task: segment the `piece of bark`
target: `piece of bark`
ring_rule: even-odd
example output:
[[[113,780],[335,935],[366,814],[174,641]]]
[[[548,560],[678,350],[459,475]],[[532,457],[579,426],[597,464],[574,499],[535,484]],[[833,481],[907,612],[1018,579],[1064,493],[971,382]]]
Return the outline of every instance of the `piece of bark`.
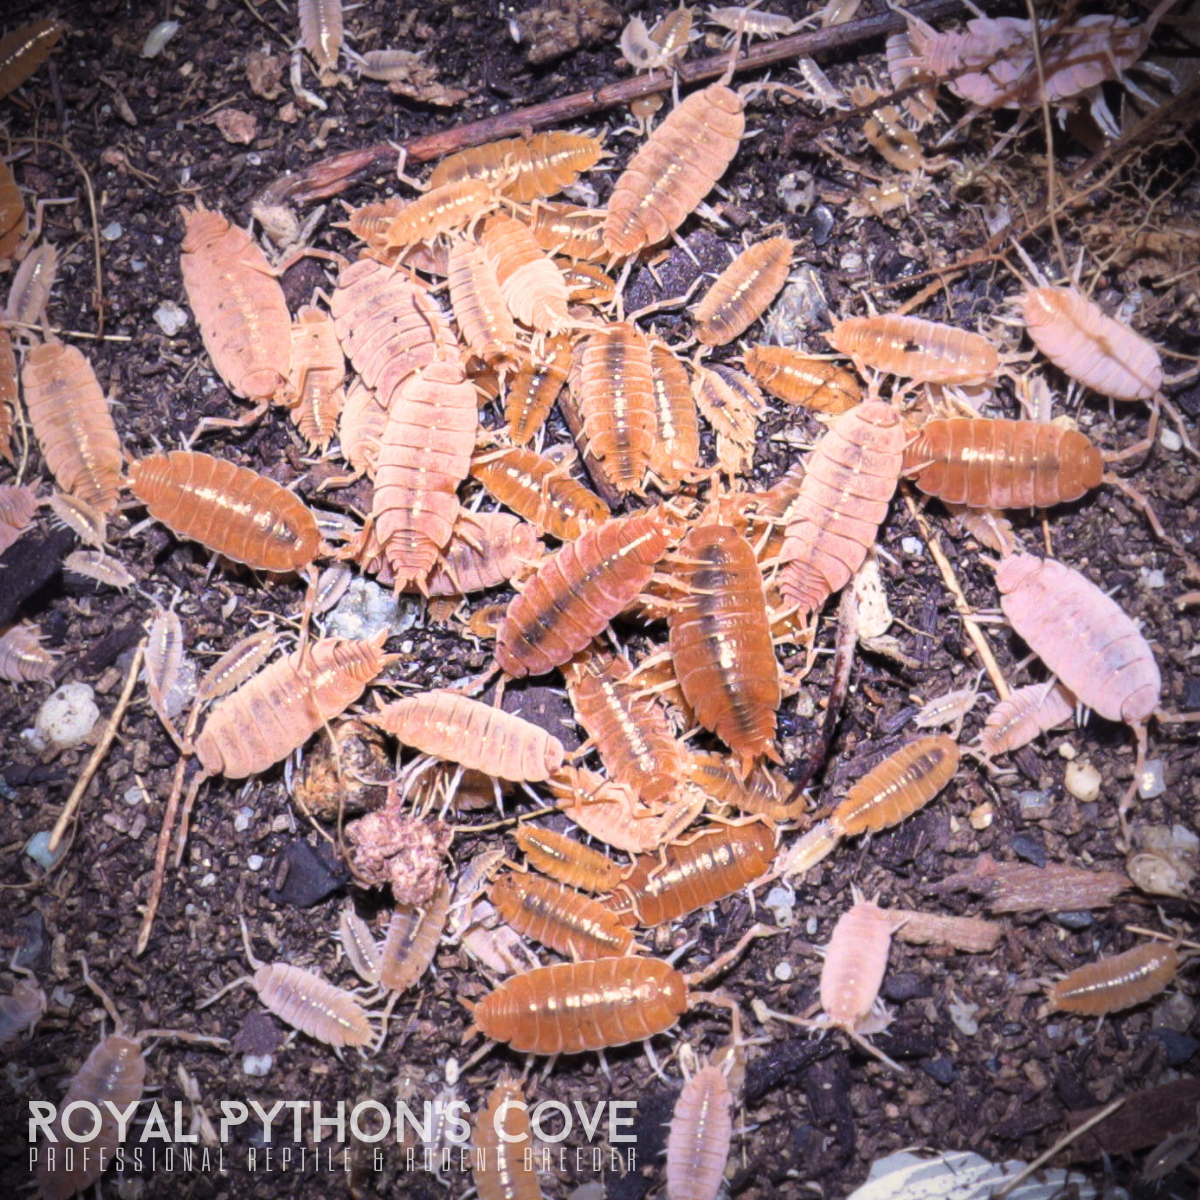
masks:
[[[1200,1079],[1185,1077],[1129,1095],[1122,1106],[1071,1145],[1069,1155],[1071,1163],[1097,1160],[1104,1154],[1115,1156],[1157,1145],[1165,1138],[1195,1123],[1197,1106],[1200,1102]],[[1067,1113],[1070,1128],[1077,1128],[1105,1107],[1100,1107]]]
[[[948,877],[932,888],[938,894],[967,891],[984,897],[991,911],[999,913],[1018,912],[1063,912],[1107,907],[1119,893],[1130,888],[1131,883],[1123,873],[1115,871],[1094,871],[1053,863],[1044,868],[1012,862],[999,862],[984,853],[971,868]]]

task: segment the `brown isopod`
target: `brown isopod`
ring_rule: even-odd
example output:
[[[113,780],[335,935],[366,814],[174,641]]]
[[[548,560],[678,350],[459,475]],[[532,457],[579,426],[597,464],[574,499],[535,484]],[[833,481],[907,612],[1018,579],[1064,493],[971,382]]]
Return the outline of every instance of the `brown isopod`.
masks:
[[[116,508],[123,464],[119,437],[105,396],[89,360],[75,347],[52,341],[31,348],[22,369],[22,385],[27,413],[46,462],[60,488],[88,504],[103,516]]]
[[[14,253],[23,240],[28,228],[28,218],[23,199],[12,170],[4,159],[0,157],[0,262],[11,261]]]
[[[1086,964],[1069,973],[1049,989],[1049,1000],[1054,1009],[1086,1016],[1101,1016],[1140,1004],[1158,994],[1172,982],[1180,967],[1180,958],[1173,945],[1147,942],[1122,953]]]
[[[334,435],[345,399],[344,387],[345,365],[334,322],[329,314],[311,305],[300,308],[292,327],[290,388],[296,398],[290,414],[300,433],[309,444],[310,450],[324,449]]]
[[[857,405],[861,398],[861,389],[857,380],[851,373],[831,362],[782,346],[754,346],[746,353],[744,361],[746,369],[755,380],[772,395],[785,402],[830,415],[838,415]]]
[[[516,325],[505,303],[494,266],[481,246],[471,241],[459,240],[452,245],[449,257],[449,286],[452,309],[463,340],[478,358],[496,370],[507,371],[515,367],[521,358]]]
[[[291,402],[288,388],[292,327],[283,290],[266,258],[247,231],[232,225],[220,214],[200,207],[183,215],[185,226],[181,262],[185,291],[206,348],[219,376],[234,395],[262,404]]]
[[[676,790],[683,764],[683,748],[673,735],[662,705],[651,697],[643,695],[631,679],[632,669],[626,658],[592,652],[582,662],[565,667],[569,695],[578,723],[586,730],[611,778],[629,785],[644,803],[654,806],[664,804]]]
[[[519,825],[514,835],[518,846],[524,853],[530,865],[569,887],[595,893],[609,892],[617,885],[623,873],[621,865],[594,849],[556,831],[523,823]]]
[[[764,399],[756,384],[748,376],[719,364],[709,368],[702,367],[697,370],[693,386],[693,393],[697,408],[713,427],[717,435],[717,458],[721,469],[730,475],[748,474],[752,468],[757,441],[758,419],[764,408]]]
[[[540,876],[510,872],[496,879],[489,889],[488,898],[504,920],[518,932],[574,960],[593,959],[620,956],[631,952],[633,935],[609,909],[597,901]]]
[[[407,248],[417,243],[431,241],[458,228],[468,225],[483,213],[496,206],[497,200],[493,187],[483,180],[464,179],[428,191],[404,207],[392,221],[383,235],[384,248]]]
[[[1042,353],[1067,374],[1098,394],[1125,401],[1150,400],[1163,385],[1162,361],[1157,348],[1131,328],[1107,316],[1094,302],[1073,288],[1046,286],[1027,289],[1022,298],[1022,314],[1031,338]]]
[[[542,1200],[542,1192],[536,1170],[533,1166],[532,1138],[528,1109],[518,1082],[505,1076],[490,1093],[486,1104],[476,1118],[472,1141],[472,1178],[480,1200]]]
[[[485,219],[480,237],[480,244],[488,261],[495,272],[503,302],[515,318],[526,326],[543,333],[558,334],[574,322],[568,313],[569,297],[566,281],[552,259],[542,249],[526,225],[512,217],[500,213]]]
[[[775,858],[775,833],[772,825],[759,819],[740,824],[711,826],[667,847],[663,855],[653,854],[641,856],[617,889],[631,901],[639,923],[651,927],[668,923],[737,892],[767,872]]]
[[[32,521],[38,506],[35,487],[20,487],[13,485],[0,485],[0,554],[4,553],[23,533]]]
[[[408,697],[379,708],[368,720],[412,748],[484,773],[492,777],[517,782],[541,782],[561,766],[565,753],[561,742],[544,730],[518,716],[453,691],[444,690]]]
[[[780,557],[785,565],[779,579],[784,600],[806,614],[819,610],[828,597],[843,588],[866,558],[889,505],[901,471],[906,435],[900,416],[889,404],[870,400],[837,417],[812,453],[792,511]]]
[[[41,243],[22,261],[13,278],[5,311],[5,319],[16,325],[33,325],[45,320],[50,294],[55,282],[57,273],[57,252],[51,243]]]
[[[509,380],[505,403],[505,417],[513,443],[519,446],[529,442],[543,425],[560,391],[567,380],[572,358],[572,347],[569,337],[560,335],[546,340],[541,354],[523,363]]]
[[[537,202],[532,208],[528,220],[531,231],[541,247],[549,253],[570,259],[601,263],[608,259],[603,240],[603,211],[583,208],[567,204],[548,202]]]
[[[431,966],[449,917],[452,895],[449,882],[443,875],[432,898],[424,907],[419,908],[409,905],[399,905],[390,917],[383,943],[379,949],[379,984],[395,992],[403,992],[420,980]]]
[[[456,488],[468,475],[478,422],[475,390],[456,361],[437,358],[401,384],[392,401],[379,452],[372,508],[378,536],[394,575],[394,589],[399,592],[412,583],[422,587],[452,535],[460,507]]]
[[[990,712],[979,735],[980,750],[988,757],[1011,752],[1028,744],[1041,733],[1062,726],[1071,719],[1077,703],[1075,697],[1055,678],[1042,683],[1034,684],[1015,689]]]
[[[15,683],[38,682],[48,679],[56,664],[56,659],[53,653],[41,645],[41,631],[32,622],[22,621],[0,632],[0,679]]]
[[[607,205],[604,229],[604,243],[612,259],[628,257],[667,238],[685,220],[724,173],[737,152],[745,128],[744,105],[740,95],[720,81],[686,97],[642,145],[617,180]]]
[[[21,26],[0,40],[0,99],[7,95],[27,80],[47,58],[53,48],[65,31],[65,25],[57,19],[46,18]]]
[[[303,502],[282,486],[252,470],[199,452],[176,451],[135,460],[129,468],[127,485],[152,516],[180,536],[198,542],[226,558],[266,572],[288,572],[304,570],[318,554],[321,541],[315,517]]]
[[[529,449],[521,447],[506,447],[477,454],[470,472],[495,499],[531,522],[541,531],[563,541],[572,541],[580,537],[585,530],[610,518],[608,505],[568,473],[565,463],[555,462]]]
[[[429,187],[435,188],[469,179],[480,180],[518,203],[524,203],[554,194],[573,184],[579,176],[596,164],[604,153],[600,138],[556,130],[488,143],[455,153],[440,162],[430,176]]]
[[[495,651],[497,664],[510,676],[541,675],[566,662],[598,636],[613,617],[620,613],[650,580],[656,565],[668,548],[672,523],[662,509],[644,511],[625,518],[614,518],[586,530],[580,538],[547,557],[522,592],[513,599],[498,633]]]
[[[195,752],[206,773],[235,779],[257,774],[283,759],[319,729],[360,698],[367,685],[396,657],[382,652],[387,629],[366,642],[324,638],[266,667],[213,709],[195,742]]]
[[[803,815],[808,803],[803,796],[789,804],[785,802],[792,788],[789,783],[764,766],[757,767],[743,780],[732,765],[721,756],[714,754],[691,754],[685,759],[684,770],[687,778],[720,803],[733,806],[748,814],[762,816],[774,821],[793,820]]]
[[[947,785],[957,771],[960,753],[957,743],[947,736],[939,735],[920,739],[905,746],[879,764],[855,784],[831,816],[830,824],[839,836],[849,837],[866,832],[878,832],[897,824],[925,806]]]
[[[655,339],[650,344],[652,381],[657,433],[651,445],[648,466],[667,491],[674,491],[697,469],[700,453],[700,434],[697,410],[686,366],[665,343]]]
[[[733,341],[761,317],[785,283],[790,270],[794,244],[788,237],[778,236],[747,248],[722,272],[694,309],[693,316],[697,338],[703,345],[718,346]]]
[[[776,714],[782,696],[760,570],[752,546],[732,527],[707,522],[694,526],[681,544],[671,570],[682,594],[668,617],[670,655],[683,693],[701,725],[717,734],[736,755],[743,778],[763,755],[780,761],[774,743]]]
[[[594,306],[608,305],[615,298],[616,282],[599,264],[556,257],[553,262],[562,275],[572,304],[590,304]]]
[[[991,509],[1046,507],[1075,500],[1101,483],[1105,464],[1101,453],[1082,432],[1036,421],[975,418],[939,418],[927,422],[905,449],[904,470],[922,491],[952,503]]]
[[[852,358],[857,365],[908,378],[918,383],[963,384],[982,384],[994,378],[1000,367],[999,352],[981,335],[916,317],[889,314],[851,318],[837,322],[825,338],[838,351]]]
[[[656,435],[657,422],[651,350],[649,340],[631,323],[610,325],[587,338],[581,354],[578,385],[584,437],[588,451],[597,459],[610,483],[621,493],[640,493]]]

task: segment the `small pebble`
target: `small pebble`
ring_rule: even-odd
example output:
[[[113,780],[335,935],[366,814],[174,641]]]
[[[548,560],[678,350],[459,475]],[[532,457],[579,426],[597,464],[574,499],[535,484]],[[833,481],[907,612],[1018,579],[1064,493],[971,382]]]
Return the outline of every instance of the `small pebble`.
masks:
[[[771,909],[788,908],[794,907],[795,901],[795,892],[790,888],[776,885],[769,891],[764,900],[765,906]]]
[[[1090,911],[1066,911],[1054,915],[1056,922],[1065,928],[1076,931],[1086,929],[1094,923],[1094,919]]]
[[[943,1086],[947,1086],[955,1080],[956,1072],[953,1064],[948,1058],[941,1057],[921,1063],[921,1069],[938,1083]]]
[[[827,243],[835,224],[835,218],[833,212],[825,204],[818,204],[812,211],[812,226],[810,234],[814,246],[821,247]]]
[[[352,581],[326,621],[327,636],[366,640],[385,628],[392,634],[399,634],[413,627],[424,605],[418,598],[407,596],[395,597],[391,591],[370,580],[359,578]]]
[[[1166,1052],[1168,1065],[1172,1067],[1179,1067],[1187,1063],[1195,1054],[1200,1047],[1200,1043],[1195,1038],[1171,1029],[1156,1029],[1155,1034],[1162,1044]]]
[[[186,311],[172,301],[166,301],[159,305],[153,315],[155,321],[165,334],[170,337],[176,336],[186,325],[189,319]]]
[[[815,184],[810,174],[790,172],[783,175],[777,183],[776,192],[778,198],[788,212],[807,211],[812,204],[815,193]]]
[[[1046,865],[1046,853],[1040,838],[1028,832],[1015,835],[1010,842],[1011,849],[1018,857],[1040,868]]]
[[[1175,452],[1181,449],[1183,444],[1180,435],[1174,430],[1165,426],[1160,430],[1159,439],[1161,444],[1168,452]]]
[[[140,786],[135,786],[126,790],[123,794],[123,800],[127,805],[134,806],[141,803],[144,795],[143,790]]]
[[[954,999],[949,1006],[949,1014],[956,1027],[966,1036],[974,1036],[979,1032],[979,1027],[973,1016],[979,1011],[979,1006]]]
[[[217,877],[215,873],[209,872],[202,877],[197,886],[201,888],[209,888],[214,886],[217,881]]]
[[[245,1075],[251,1077],[265,1077],[269,1072],[273,1064],[273,1055],[268,1054],[264,1055],[247,1055],[242,1058],[242,1070]]]
[[[67,840],[62,841],[54,853],[49,852],[49,844],[52,836],[50,831],[42,831],[34,835],[25,846],[25,853],[46,870],[49,870],[61,860],[66,851],[67,845]]]
[[[134,272],[140,272],[144,270],[147,265],[145,261],[139,258],[132,258],[129,263],[130,269]]]
[[[901,540],[901,547],[903,552],[910,557],[920,557],[923,551],[923,545],[919,538],[908,536]]]
[[[1179,1033],[1187,1033],[1191,1028],[1196,1016],[1196,1005],[1186,994],[1179,992],[1169,995],[1154,1007],[1151,1018],[1151,1024],[1153,1029],[1167,1029]]]
[[[990,827],[994,820],[994,810],[990,801],[986,801],[971,810],[968,818],[972,828],[978,831],[983,831]]]
[[[1086,761],[1076,760],[1068,764],[1064,777],[1064,786],[1069,793],[1084,803],[1094,802],[1100,795],[1102,778],[1099,771]]]
[[[1078,753],[1075,747],[1069,742],[1063,742],[1058,748],[1058,754],[1065,760],[1070,761],[1075,759]]]
[[[86,739],[99,719],[100,714],[94,700],[93,687],[82,683],[71,683],[63,686],[50,695],[39,710],[32,733],[28,739],[36,750],[54,748],[60,750],[75,747]]]
[[[1143,568],[1142,576],[1144,585],[1148,588],[1153,589],[1163,589],[1166,585],[1165,573],[1160,569],[1155,569],[1147,570]]]
[[[1052,793],[1048,790],[1022,790],[1017,794],[1020,814],[1024,821],[1034,821],[1046,819],[1053,813],[1054,805]]]
[[[141,52],[143,58],[152,59],[158,56],[169,42],[176,36],[180,28],[180,22],[173,20],[164,20],[155,25],[145,39]]]
[[[247,862],[247,867],[252,871],[258,872],[263,866],[265,861],[262,855],[254,854],[248,857]]]
[[[856,251],[850,251],[842,256],[839,262],[839,266],[843,271],[850,272],[854,272],[860,270],[863,265],[863,257]]]
[[[123,232],[121,224],[115,221],[102,228],[101,235],[107,241],[115,241],[121,237]]]
[[[807,920],[806,925],[806,934],[810,937],[815,936],[819,927],[818,919],[814,916],[810,916]]]
[[[255,809],[248,807],[242,807],[236,814],[234,820],[234,828],[236,832],[244,832],[249,829],[255,815]]]
[[[1151,799],[1161,795],[1165,792],[1164,764],[1162,759],[1154,759],[1145,763],[1144,769],[1138,781],[1138,794],[1143,799]]]
[[[776,979],[782,982],[790,981],[794,976],[795,972],[791,964],[786,961],[781,961],[775,967],[773,972]]]

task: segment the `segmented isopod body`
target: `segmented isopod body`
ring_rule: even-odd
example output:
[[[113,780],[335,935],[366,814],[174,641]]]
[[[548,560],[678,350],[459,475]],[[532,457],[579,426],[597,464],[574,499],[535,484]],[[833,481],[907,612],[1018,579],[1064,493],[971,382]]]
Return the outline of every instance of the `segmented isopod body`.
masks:
[[[832,415],[838,415],[857,405],[862,397],[858,380],[849,372],[827,360],[811,357],[789,347],[775,346],[755,346],[746,353],[744,361],[746,369],[755,380],[772,395],[785,402]]]
[[[39,682],[49,677],[55,666],[55,656],[40,644],[41,634],[37,626],[29,622],[21,622],[0,633],[0,679],[18,683]]]
[[[1082,432],[1043,422],[977,418],[939,418],[927,422],[905,450],[904,470],[924,493],[974,508],[1011,508],[1044,507],[1074,500],[1100,484],[1104,469],[1103,455]]]
[[[1031,338],[1042,353],[1064,372],[1100,395],[1126,401],[1149,400],[1161,389],[1163,381],[1162,361],[1156,347],[1129,327],[1110,318],[1091,300],[1074,289],[1062,287],[1038,287],[1027,290],[1022,299],[1022,315]]]
[[[604,230],[605,245],[611,257],[627,257],[668,237],[689,215],[720,178],[736,154],[745,126],[742,97],[720,82],[686,97],[667,117],[635,155],[617,181],[608,202]]]
[[[717,434],[717,458],[722,470],[731,475],[746,474],[752,469],[757,437],[758,418],[764,407],[762,394],[749,377],[722,365],[700,368],[695,375],[693,393],[699,412],[710,422]]]
[[[428,180],[431,189],[469,179],[481,181],[521,204],[562,191],[598,162],[603,152],[600,138],[557,130],[524,137],[506,139],[467,149],[451,155],[437,165]]]
[[[608,258],[603,239],[603,212],[560,203],[540,202],[533,206],[529,221],[531,231],[541,247],[553,255],[594,262],[603,262]]]
[[[116,508],[122,467],[121,444],[105,396],[90,362],[77,348],[54,341],[31,347],[22,369],[22,387],[28,416],[46,462],[60,488],[87,503],[99,513],[105,516]]]
[[[495,272],[504,302],[514,317],[528,327],[547,333],[558,333],[573,323],[568,313],[569,296],[566,282],[554,262],[542,249],[526,225],[514,218],[502,214],[489,217],[484,224],[479,242]]]
[[[668,1134],[666,1156],[667,1191],[672,1200],[716,1200],[722,1185],[733,1132],[733,1098],[724,1070],[710,1063],[697,1071],[685,1084],[675,1104]]]
[[[246,230],[233,226],[217,212],[200,208],[184,214],[185,233],[182,245],[181,268],[186,293],[206,348],[221,379],[234,395],[257,402],[289,402],[288,386],[291,343],[291,321],[283,291],[266,258]]]
[[[804,812],[808,802],[802,797],[787,805],[785,800],[792,786],[763,765],[755,769],[744,780],[740,779],[734,767],[718,754],[690,754],[685,761],[685,773],[690,780],[720,803],[734,806],[747,813],[766,817],[773,821],[793,820]]]
[[[23,260],[13,278],[4,317],[9,321],[18,325],[36,324],[45,317],[50,294],[57,275],[57,252],[51,243],[42,243]]]
[[[1107,719],[1137,725],[1145,723],[1159,706],[1162,679],[1151,648],[1134,623],[1115,602],[1080,573],[1054,560],[1019,554],[1002,560],[997,569],[996,581],[1001,594],[1001,608],[1016,632],[1082,703]]]
[[[512,677],[544,674],[579,653],[645,587],[668,546],[668,523],[661,510],[651,510],[623,518],[615,518],[586,530],[580,538],[548,556],[523,591],[512,600],[497,636],[495,655],[500,667]]]
[[[633,942],[633,935],[608,908],[599,902],[539,876],[510,872],[499,877],[489,888],[488,898],[505,921],[519,932],[566,956],[579,960],[619,956],[629,953]]]
[[[289,1025],[325,1044],[335,1047],[366,1045],[372,1041],[373,1034],[368,1015],[350,993],[331,984],[316,973],[291,964],[277,962],[258,966],[252,978],[253,987],[266,1008]]]
[[[97,1045],[74,1076],[59,1106],[52,1127],[56,1142],[42,1146],[38,1175],[38,1195],[41,1200],[65,1200],[85,1190],[104,1173],[120,1143],[118,1113],[127,1113],[141,1100],[145,1087],[146,1065],[139,1040],[121,1034],[112,1034]],[[96,1135],[84,1143],[74,1145],[70,1169],[65,1151],[71,1144],[62,1126],[61,1114],[71,1104],[90,1104],[98,1114]],[[70,1124],[73,1131],[91,1127],[75,1111]]]
[[[221,774],[229,778],[244,778],[267,769],[306,742],[309,736],[360,698],[366,687],[392,659],[381,650],[388,634],[385,629],[369,641],[318,639],[305,648],[269,665],[212,710],[195,744],[196,755],[208,774]]]
[[[693,527],[681,545],[671,569],[684,594],[668,616],[670,654],[682,692],[702,725],[716,733],[737,755],[743,777],[763,755],[779,759],[774,747],[775,717],[781,698],[778,667],[775,661],[761,573],[752,546],[732,527],[707,522]]]
[[[564,279],[571,304],[607,305],[615,298],[616,282],[600,265],[582,261],[575,261],[562,257],[552,260]]]
[[[610,512],[607,505],[584,485],[569,475],[563,464],[556,463],[526,448],[512,447],[483,453],[476,457],[470,472],[495,499],[531,522],[541,531],[563,541],[572,541],[580,537],[586,529],[610,518]]]
[[[697,411],[686,366],[665,343],[653,339],[650,345],[652,380],[657,433],[651,444],[649,459],[650,469],[668,491],[675,491],[697,467],[700,453],[700,434]]]
[[[122,589],[133,587],[136,583],[136,578],[114,558],[99,550],[79,550],[67,555],[63,562],[64,569],[75,574],[106,586]]]
[[[870,400],[837,417],[811,454],[779,557],[785,564],[779,579],[784,601],[806,613],[818,610],[829,596],[840,590],[863,563],[886,513],[901,470],[906,434],[899,414],[887,404]]]
[[[323,81],[335,75],[343,42],[343,19],[342,0],[299,0],[298,9],[301,44],[312,57],[322,75]]]
[[[703,344],[712,346],[723,345],[737,338],[763,314],[785,283],[789,272],[794,244],[788,237],[779,236],[754,245],[745,250],[723,271],[697,305],[693,314],[697,338]]]
[[[899,823],[929,803],[954,776],[961,756],[957,743],[946,735],[920,739],[903,747],[878,765],[854,785],[829,819],[833,829],[839,836],[852,836],[865,832],[878,832]]]
[[[476,1005],[473,1015],[476,1026],[488,1037],[508,1044],[518,1052],[548,1055],[598,1050],[652,1037],[672,1027],[688,1006],[688,987],[684,976],[664,961],[635,955],[584,962],[559,964],[534,969],[504,981]]]
[[[390,919],[385,937],[379,952],[379,982],[386,988],[399,992],[406,990],[421,979],[432,963],[448,919],[452,897],[449,881],[443,875],[432,898],[423,908],[399,904]]]
[[[618,492],[640,492],[657,431],[651,348],[648,340],[634,325],[622,322],[595,333],[586,340],[580,361],[579,394],[587,450],[601,463],[606,476]]]
[[[564,750],[560,741],[539,727],[511,713],[452,691],[435,691],[398,700],[381,708],[369,720],[407,746],[504,780],[535,782],[543,781],[563,764]]]
[[[12,441],[13,419],[17,407],[18,391],[18,368],[10,334],[2,316],[0,316],[0,456],[13,463]]]
[[[979,918],[950,916],[903,909],[892,909],[889,913],[896,924],[895,935],[907,943],[921,945],[938,944],[969,953],[992,953],[1005,929],[1000,923]]]
[[[516,366],[520,357],[516,325],[504,301],[494,266],[481,246],[473,242],[460,239],[451,247],[449,259],[449,285],[452,309],[463,339],[477,357],[495,369],[506,371]]]
[[[262,570],[277,572],[297,571],[311,563],[319,551],[320,537],[315,518],[303,502],[282,486],[252,470],[199,452],[174,450],[168,454],[151,456],[136,461],[129,467],[128,486],[150,514],[181,536],[198,542],[226,558]]]
[[[0,485],[0,554],[4,553],[22,534],[31,522],[38,506],[35,487],[20,487],[13,485]]]
[[[494,189],[484,181],[467,179],[427,191],[402,209],[388,226],[382,241],[386,248],[404,248],[433,239],[467,225],[496,204]]]
[[[47,58],[55,45],[65,31],[65,26],[56,19],[42,19],[20,27],[0,40],[0,99],[7,95],[27,80]]]
[[[516,578],[541,558],[543,549],[534,526],[507,513],[462,513],[440,562],[429,577],[425,590],[429,597],[462,596],[486,590]],[[386,577],[380,571],[381,581]]]
[[[439,551],[449,543],[459,511],[457,487],[468,475],[478,422],[475,390],[456,361],[437,358],[401,384],[391,404],[379,452],[373,501],[378,536],[394,575],[397,592],[414,582],[420,587],[437,562]]]
[[[377,464],[379,447],[387,420],[387,408],[378,401],[377,394],[357,377],[346,390],[345,401],[338,423],[339,444],[343,456],[358,475],[366,474],[373,480]]]
[[[311,449],[324,449],[332,438],[345,400],[343,385],[345,365],[334,322],[329,314],[309,304],[301,308],[292,327],[290,387],[296,398],[290,415]]]
[[[800,30],[804,24],[782,14],[757,11],[753,5],[710,8],[707,17],[708,21],[732,32],[740,30],[745,37],[759,37],[771,39],[792,34]]]
[[[875,1028],[869,1026],[885,973],[895,918],[873,902],[858,898],[855,904],[838,919],[827,947],[820,982],[820,1000],[828,1023],[852,1033],[874,1032]]]
[[[484,1108],[477,1116],[472,1139],[473,1161],[472,1178],[480,1200],[542,1200],[542,1193],[533,1161],[530,1120],[520,1085],[506,1076],[493,1089]]]
[[[389,408],[397,389],[412,374],[458,344],[444,317],[424,287],[386,266],[366,258],[350,265],[341,272],[330,303],[339,341],[364,383],[376,393],[383,408]]]
[[[766,873],[775,858],[775,836],[773,827],[761,820],[739,825],[710,827],[666,848],[665,864],[658,854],[642,855],[617,889],[629,896],[640,923],[651,927],[667,923],[733,894]]]
[[[1076,705],[1075,697],[1054,678],[1044,683],[1032,684],[1014,690],[989,713],[979,736],[980,747],[984,754],[991,757],[1018,749],[1033,741],[1039,734],[1061,726],[1070,720]]]
[[[890,314],[855,318],[837,322],[825,338],[836,349],[856,362],[888,374],[895,374],[922,383],[961,384],[981,384],[993,378],[999,369],[999,351],[980,335],[920,318]]]
[[[633,670],[625,658],[592,653],[584,662],[568,670],[568,691],[577,720],[593,740],[610,777],[626,784],[647,804],[658,805],[666,802],[678,786],[684,753],[672,733],[663,706],[651,697],[641,695],[637,685],[629,681]]]
[[[239,641],[220,657],[204,675],[198,686],[196,697],[198,703],[204,703],[228,694],[248,679],[270,656],[276,646],[275,633],[268,628]]]
[[[28,220],[24,202],[12,171],[7,162],[0,158],[0,261],[11,260],[12,256],[27,232]]]
[[[20,979],[14,984],[12,994],[0,995],[0,1049],[4,1049],[21,1034],[31,1035],[46,1010],[47,1000],[44,992],[33,979]]]
[[[521,823],[514,835],[518,846],[524,853],[531,866],[570,887],[595,893],[610,892],[618,883],[623,873],[621,866],[600,852],[556,831]]]
[[[529,442],[544,423],[553,404],[567,379],[571,364],[572,350],[570,339],[564,335],[547,339],[541,357],[524,362],[508,382],[508,389],[505,401],[505,417],[513,443],[519,446]]]
[[[864,119],[863,132],[867,140],[883,159],[898,170],[914,174],[921,171],[928,165],[923,155],[920,143],[912,132],[902,124],[900,111],[892,104],[875,104],[881,98],[874,89],[864,84],[851,87],[848,93],[850,101],[857,107],[875,106],[873,111]]]
[[[932,121],[938,114],[936,99],[936,81],[931,73],[923,68],[913,50],[908,30],[900,30],[888,36],[885,47],[887,67],[893,90],[898,92],[916,88],[905,96],[902,102],[910,118],[920,127]]]
[[[1177,973],[1180,963],[1177,951],[1168,944],[1146,942],[1120,954],[1089,963],[1071,972],[1052,986],[1049,995],[1052,1006],[1056,1009],[1086,1016],[1099,1016],[1134,1006],[1151,998],[1168,986]]]

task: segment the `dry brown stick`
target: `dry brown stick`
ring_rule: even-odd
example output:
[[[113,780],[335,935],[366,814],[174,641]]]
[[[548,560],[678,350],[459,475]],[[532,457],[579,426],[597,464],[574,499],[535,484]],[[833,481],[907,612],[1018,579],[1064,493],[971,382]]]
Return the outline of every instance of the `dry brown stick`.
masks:
[[[465,148],[570,121],[667,89],[673,84],[670,72],[658,71],[451,128],[407,143],[403,147],[409,161],[426,162]],[[389,141],[326,157],[298,174],[279,176],[259,195],[261,203],[280,204],[287,200],[302,204],[339,194],[367,174],[395,160],[399,147]],[[889,11],[855,21],[785,38],[751,48],[736,61],[735,72],[754,69],[804,56],[811,56],[882,36],[905,26],[902,15]],[[729,55],[723,54],[680,65],[680,82],[687,84],[724,75],[729,65]],[[930,20],[954,13],[965,7],[960,0],[932,0],[912,7],[913,15]]]

